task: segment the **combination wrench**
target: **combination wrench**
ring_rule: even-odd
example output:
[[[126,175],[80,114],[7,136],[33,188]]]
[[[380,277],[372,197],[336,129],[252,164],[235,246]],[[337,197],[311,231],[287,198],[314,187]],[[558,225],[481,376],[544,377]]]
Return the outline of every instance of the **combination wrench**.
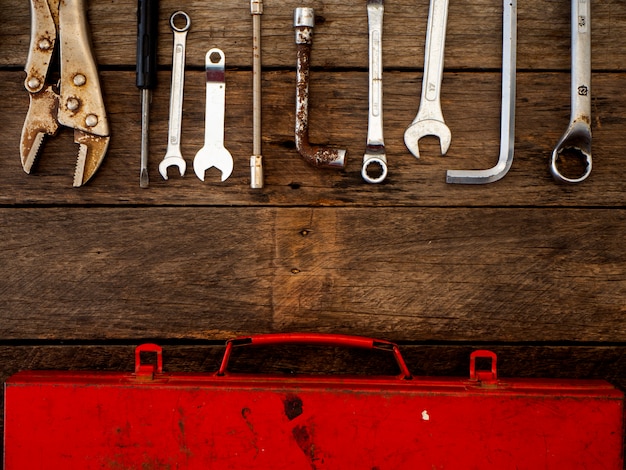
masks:
[[[558,181],[572,183],[577,183],[586,179],[592,171],[591,136],[591,39],[590,0],[571,0],[571,114],[569,126],[553,150],[550,162],[550,170],[554,178]],[[585,164],[585,168],[581,175],[577,177],[564,176],[557,166],[562,157],[571,157]]]
[[[221,173],[221,182],[225,181],[233,171],[233,159],[231,154],[224,146],[225,91],[225,55],[220,49],[214,48],[207,52],[205,61],[206,81],[205,141],[203,147],[196,153],[193,163],[195,173],[200,180],[205,181],[205,171],[215,166]]]
[[[500,154],[496,166],[483,170],[447,170],[446,183],[473,184],[483,184],[497,181],[504,177],[512,165],[514,152],[515,128],[516,71],[517,23],[517,0],[503,0],[503,9],[502,83],[501,104]]]
[[[441,108],[440,93],[443,75],[445,40],[448,11],[448,0],[431,0],[429,11],[425,49],[425,59],[420,103],[416,117],[406,130],[404,136],[405,145],[416,158],[420,158],[418,142],[421,138],[428,135],[438,136],[442,155],[446,155],[451,143],[451,131],[445,123]]]
[[[190,17],[183,11],[178,11],[173,13],[170,19],[170,25],[174,34],[173,57],[169,118],[168,143],[165,156],[159,165],[159,171],[162,177],[167,181],[168,177],[167,170],[169,166],[177,166],[179,170],[181,177],[184,176],[186,169],[186,162],[182,156],[180,147],[184,85],[186,38],[189,29],[191,25]],[[184,19],[184,23],[180,28],[176,24],[176,20],[180,18]]]
[[[361,174],[365,181],[371,183],[380,183],[387,177],[387,162],[383,136],[382,79],[382,29],[384,9],[384,0],[368,0],[367,4],[369,37],[369,108],[367,141],[363,161]]]

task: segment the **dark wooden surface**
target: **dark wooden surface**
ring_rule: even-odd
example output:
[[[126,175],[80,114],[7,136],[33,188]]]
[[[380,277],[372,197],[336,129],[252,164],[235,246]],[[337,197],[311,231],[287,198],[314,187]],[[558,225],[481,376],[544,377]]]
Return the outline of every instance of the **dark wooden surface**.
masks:
[[[112,131],[110,150],[95,178],[85,188],[71,188],[77,147],[67,129],[48,141],[31,176],[21,170],[18,140],[28,104],[23,71],[30,39],[28,2],[0,1],[0,85],[2,133],[0,163],[0,380],[23,368],[130,370],[133,345],[150,340],[166,345],[166,368],[173,371],[210,371],[216,369],[224,340],[239,334],[297,331],[320,331],[373,336],[400,342],[414,374],[466,375],[469,352],[486,346],[499,354],[501,375],[530,377],[603,378],[626,390],[626,180],[623,172],[625,141],[626,6],[619,0],[592,1],[593,129],[594,169],[589,179],[580,185],[558,185],[547,170],[548,157],[569,121],[569,1],[561,0],[519,2],[515,158],[510,172],[498,183],[470,187],[445,184],[446,169],[490,168],[498,159],[500,119],[501,3],[492,1],[450,2],[442,107],[453,138],[448,156],[438,156],[438,141],[429,137],[420,143],[422,158],[418,161],[404,147],[403,134],[419,106],[428,0],[387,0],[384,23],[384,118],[389,177],[380,185],[366,185],[359,176],[367,131],[367,17],[364,2],[313,1],[316,11],[311,80],[311,141],[349,149],[345,171],[320,170],[308,166],[295,150],[293,133],[295,102],[295,52],[292,18],[297,1],[266,0],[263,21],[263,144],[265,188],[250,190],[248,161],[252,148],[252,22],[247,1],[178,3],[161,0],[159,55],[160,71],[151,114],[150,188],[139,189],[140,108],[134,73],[136,1],[87,2],[93,42]],[[191,163],[204,135],[203,55],[211,47],[221,47],[226,55],[227,99],[225,141],[235,160],[233,175],[224,183],[211,171],[204,184],[194,176]],[[182,149],[188,164],[187,176],[163,181],[157,171],[166,149],[172,40],[168,15],[183,8],[193,19],[188,37]],[[292,351],[277,350],[246,358],[244,370],[292,370]],[[353,362],[342,354],[317,353],[301,359],[311,370],[335,374]],[[363,372],[379,372],[379,361],[364,361]]]

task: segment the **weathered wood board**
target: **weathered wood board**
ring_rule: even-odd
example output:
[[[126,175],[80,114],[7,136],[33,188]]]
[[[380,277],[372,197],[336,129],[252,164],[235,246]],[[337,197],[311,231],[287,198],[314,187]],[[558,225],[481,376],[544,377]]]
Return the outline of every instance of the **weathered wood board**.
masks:
[[[421,140],[419,161],[405,148],[402,134],[417,112],[421,87],[428,0],[386,0],[383,41],[384,131],[390,176],[380,185],[365,184],[360,173],[367,131],[368,74],[366,1],[317,0],[307,3],[316,10],[311,79],[311,141],[349,150],[345,171],[321,170],[309,166],[294,149],[295,55],[293,12],[300,1],[264,0],[262,53],[264,189],[250,189],[249,159],[252,149],[252,22],[248,1],[160,3],[159,73],[151,110],[150,188],[139,188],[140,103],[135,81],[136,1],[86,2],[112,135],[108,156],[92,181],[83,188],[71,188],[77,149],[69,129],[48,140],[31,176],[22,171],[19,156],[20,132],[29,101],[23,86],[30,36],[29,2],[0,0],[0,86],[2,134],[0,151],[0,379],[25,368],[126,370],[132,368],[132,346],[148,340],[166,344],[170,371],[214,371],[224,340],[239,334],[297,331],[316,331],[375,336],[402,343],[412,372],[431,375],[465,375],[470,350],[485,346],[498,352],[503,376],[602,378],[626,388],[626,181],[622,170],[626,144],[626,98],[623,87],[626,64],[626,5],[616,0],[592,1],[592,81],[593,173],[581,185],[557,185],[548,172],[548,157],[568,123],[570,99],[570,1],[521,1],[518,10],[517,84],[515,154],[511,170],[500,182],[479,186],[447,185],[445,170],[490,168],[499,158],[502,3],[489,0],[450,3],[442,100],[443,115],[453,134],[448,155],[441,157],[436,139]],[[234,156],[234,174],[224,183],[211,171],[204,183],[194,176],[191,163],[204,137],[204,53],[217,46],[227,54],[225,144]],[[166,150],[172,49],[169,15],[183,8],[193,20],[187,44],[182,150],[188,164],[187,176],[162,180],[157,168]],[[268,351],[247,359],[246,370],[292,370],[290,354]],[[325,373],[341,372],[353,359],[327,353],[308,358],[308,368]],[[365,362],[363,372],[378,372],[379,361]]]

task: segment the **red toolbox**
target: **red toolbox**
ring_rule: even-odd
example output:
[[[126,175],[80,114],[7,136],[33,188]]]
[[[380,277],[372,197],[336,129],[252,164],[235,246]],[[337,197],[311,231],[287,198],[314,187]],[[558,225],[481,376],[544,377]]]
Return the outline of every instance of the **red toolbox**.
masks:
[[[495,353],[478,350],[471,355],[468,378],[412,377],[396,344],[354,336],[310,334],[256,335],[229,341],[220,369],[213,374],[163,373],[161,347],[150,344],[137,347],[134,373],[96,372],[26,371],[13,375],[5,385],[5,470],[66,469],[445,469],[623,469],[624,394],[603,380],[510,379],[498,377]],[[234,374],[227,369],[233,347],[301,343],[388,350],[398,363],[399,376],[322,376]],[[142,363],[141,355],[149,350],[157,354],[156,364]],[[488,368],[476,366],[477,358],[488,358]]]

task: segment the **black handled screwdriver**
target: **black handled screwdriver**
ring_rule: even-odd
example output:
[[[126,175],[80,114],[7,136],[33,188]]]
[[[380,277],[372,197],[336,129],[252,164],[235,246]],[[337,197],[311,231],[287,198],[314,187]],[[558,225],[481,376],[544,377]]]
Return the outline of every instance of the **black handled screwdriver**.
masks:
[[[137,19],[137,46],[136,69],[136,85],[141,91],[141,157],[140,188],[147,188],[149,184],[148,164],[149,142],[149,113],[151,97],[151,89],[155,88],[157,77],[157,58],[158,24],[159,9],[158,0],[138,0]]]

